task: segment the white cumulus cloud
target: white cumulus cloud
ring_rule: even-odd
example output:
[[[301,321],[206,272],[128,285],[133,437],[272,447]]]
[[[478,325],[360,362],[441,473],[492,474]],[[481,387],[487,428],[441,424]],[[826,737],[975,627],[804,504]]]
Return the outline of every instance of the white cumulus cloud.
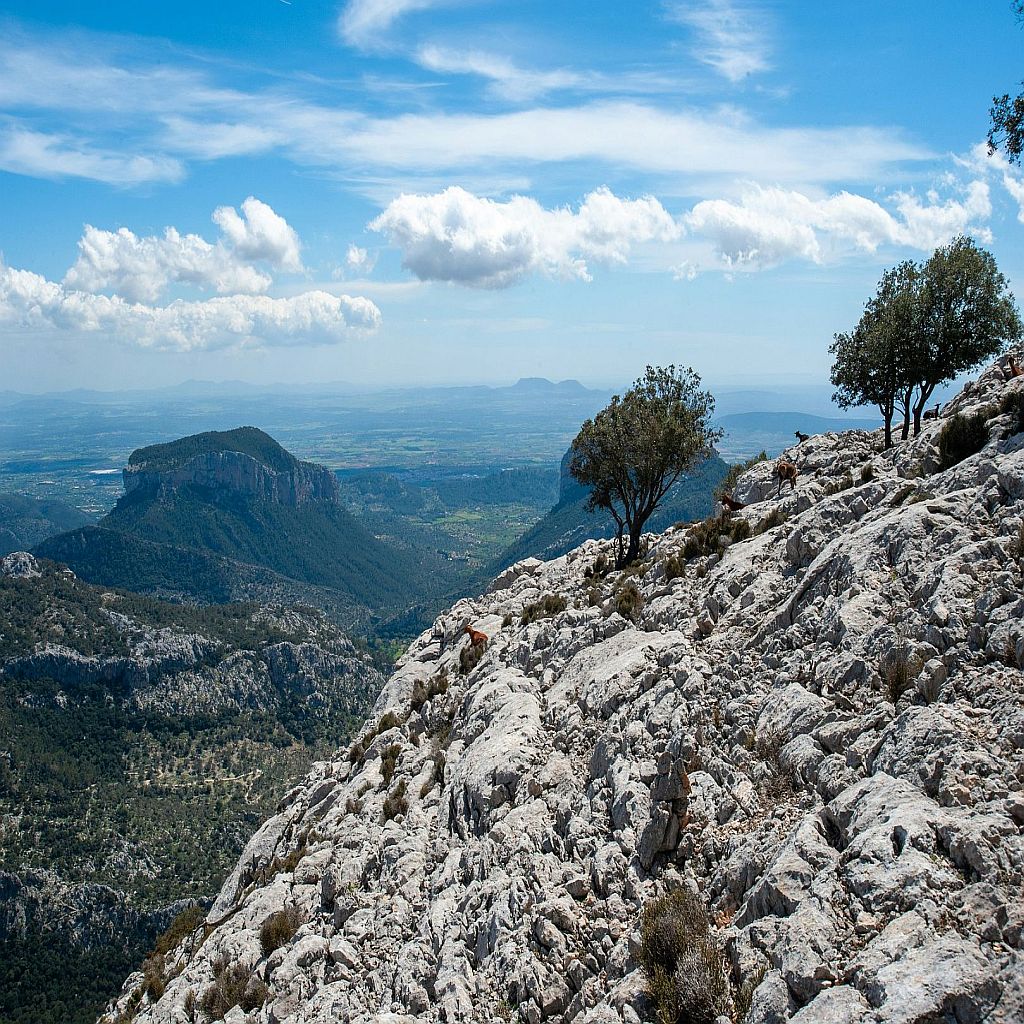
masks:
[[[979,180],[967,184],[963,197],[944,199],[932,191],[923,200],[915,194],[899,193],[891,197],[895,212],[868,198],[843,191],[826,198],[813,198],[797,191],[750,186],[737,202],[719,199],[698,202],[683,220],[691,235],[708,239],[721,259],[730,267],[765,268],[796,258],[819,263],[853,249],[872,253],[885,244],[927,251],[966,231],[987,240],[989,232],[983,223],[991,211],[987,185]]]
[[[239,293],[256,294],[266,291],[273,281],[270,274],[252,264],[261,262],[273,269],[301,272],[300,243],[296,232],[268,205],[251,196],[243,202],[241,215],[232,206],[217,207],[212,218],[222,231],[222,238],[212,244],[196,234],[183,234],[169,226],[162,236],[139,237],[125,227],[113,232],[87,225],[79,242],[78,258],[65,277],[65,284],[71,289],[92,292],[111,290],[134,302],[155,302],[172,283],[185,283],[212,289],[221,294]]]
[[[290,345],[329,344],[377,328],[382,317],[374,302],[364,297],[338,296],[316,290],[288,298],[273,298],[261,295],[230,295],[199,301],[177,300],[165,306],[154,306],[105,295],[72,289],[37,274],[0,264],[0,324],[32,330],[49,329],[72,332],[97,332],[144,347],[190,350],[225,347],[239,344]]]
[[[534,199],[517,195],[504,202],[479,197],[458,187],[451,187],[437,194],[398,196],[369,227],[381,232],[402,250],[404,266],[422,280],[448,281],[481,288],[506,288],[533,273],[590,281],[587,260],[609,263],[625,263],[634,244],[678,238],[681,229],[658,201],[649,197],[625,201],[604,188],[591,192],[576,211],[567,208],[545,209]]]

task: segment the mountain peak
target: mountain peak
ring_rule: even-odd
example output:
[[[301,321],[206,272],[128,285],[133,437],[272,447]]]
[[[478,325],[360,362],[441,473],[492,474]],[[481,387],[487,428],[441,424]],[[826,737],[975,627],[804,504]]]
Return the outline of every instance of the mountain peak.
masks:
[[[137,449],[129,457],[128,466],[151,471],[166,471],[180,468],[197,456],[218,452],[232,452],[247,455],[274,472],[290,472],[299,462],[268,434],[255,426],[244,426],[225,431],[209,431]]]
[[[339,502],[339,490],[334,474],[324,467],[299,460],[263,431],[253,426],[244,426],[227,431],[212,431],[189,436],[174,441],[138,449],[131,454],[124,475],[126,496],[143,493],[155,496],[165,495],[187,488],[236,493],[248,498],[286,506],[299,506],[311,501]]]
[[[581,383],[573,378],[555,382],[543,377],[522,377],[512,386],[515,390],[522,391],[545,392],[550,391],[583,391],[587,390]]]

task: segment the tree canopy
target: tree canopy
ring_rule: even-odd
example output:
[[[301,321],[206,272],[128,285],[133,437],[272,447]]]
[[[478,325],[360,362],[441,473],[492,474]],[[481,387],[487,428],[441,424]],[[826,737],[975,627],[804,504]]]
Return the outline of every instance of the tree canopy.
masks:
[[[677,480],[713,453],[713,445],[723,434],[709,425],[715,404],[712,394],[701,390],[700,376],[690,368],[678,369],[673,365],[666,368],[648,366],[644,375],[621,397],[616,395],[605,409],[584,423],[571,448],[569,471],[581,484],[590,488],[588,508],[608,510],[617,525],[618,552],[617,561],[619,568],[637,559],[642,530],[648,519]],[[623,535],[629,533],[629,550],[624,550]]]
[[[886,447],[892,444],[891,424],[897,410],[903,414],[902,438],[909,436],[911,415],[915,434],[919,433],[923,412],[936,388],[992,357],[1021,338],[1022,326],[1013,298],[993,256],[969,238],[961,235],[920,265],[908,260],[885,272],[875,295],[868,301],[860,321],[851,332],[836,335],[829,351],[835,356],[831,379],[836,388],[834,399],[842,407],[877,405],[885,423]]]
[[[1024,92],[1013,97],[1008,93],[1001,96],[994,96],[990,110],[990,128],[988,134],[989,155],[1002,148],[1010,162],[1020,163],[1024,149]],[[1020,21],[1024,21],[1024,0],[1014,0],[1013,7]]]

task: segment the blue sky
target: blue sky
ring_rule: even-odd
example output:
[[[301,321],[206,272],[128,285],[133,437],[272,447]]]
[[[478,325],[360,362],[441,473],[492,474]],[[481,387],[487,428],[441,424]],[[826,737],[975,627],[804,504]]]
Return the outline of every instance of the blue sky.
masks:
[[[827,380],[830,335],[852,326],[884,267],[902,258],[920,258],[961,231],[990,247],[1019,294],[1024,283],[1024,175],[983,151],[992,93],[1014,90],[1024,72],[1024,34],[1006,0],[833,4],[748,0],[663,0],[637,3],[378,0],[84,5],[7,1],[0,31],[0,390],[143,387],[190,378],[377,383],[501,382],[532,374],[619,386],[650,362],[690,364],[712,382]]]

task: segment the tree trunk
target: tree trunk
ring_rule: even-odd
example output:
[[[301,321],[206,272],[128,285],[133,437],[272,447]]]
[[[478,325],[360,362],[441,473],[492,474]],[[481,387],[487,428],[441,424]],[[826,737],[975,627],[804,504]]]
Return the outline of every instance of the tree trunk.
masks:
[[[891,414],[885,416],[884,423],[884,446],[886,450],[893,446],[892,433],[892,417]]]
[[[623,525],[621,522],[617,524],[617,551],[616,568],[619,569],[623,568],[625,564],[623,544]]]
[[[619,568],[623,568],[631,564],[637,560],[639,553],[641,534],[640,530],[634,530],[630,532],[630,540],[626,555]]]
[[[918,401],[914,407],[914,437],[918,436],[921,429],[922,414],[927,405],[931,395],[935,389],[935,385],[930,386],[922,384],[920,387],[920,392]]]

